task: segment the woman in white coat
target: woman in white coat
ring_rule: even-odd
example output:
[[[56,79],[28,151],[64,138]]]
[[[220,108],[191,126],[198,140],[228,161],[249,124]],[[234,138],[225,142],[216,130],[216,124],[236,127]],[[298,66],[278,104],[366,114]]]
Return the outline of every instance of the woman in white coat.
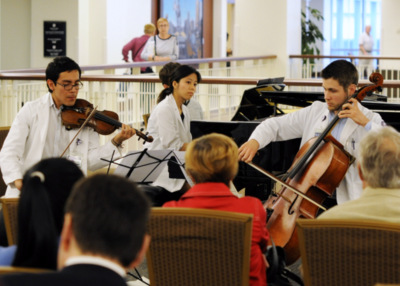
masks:
[[[199,72],[190,66],[182,65],[175,70],[170,79],[170,83],[169,87],[163,90],[158,97],[157,104],[150,116],[147,130],[154,139],[153,142],[144,144],[144,148],[151,150],[162,150],[169,149],[179,151],[185,151],[188,144],[192,139],[190,131],[190,115],[188,110],[184,103],[192,98],[196,90],[196,86],[201,80],[201,76]],[[164,189],[157,190],[157,198],[159,191],[165,195],[165,201],[163,198],[160,203],[169,200],[179,198],[185,183],[185,179],[169,179],[167,170],[165,170],[153,184]]]

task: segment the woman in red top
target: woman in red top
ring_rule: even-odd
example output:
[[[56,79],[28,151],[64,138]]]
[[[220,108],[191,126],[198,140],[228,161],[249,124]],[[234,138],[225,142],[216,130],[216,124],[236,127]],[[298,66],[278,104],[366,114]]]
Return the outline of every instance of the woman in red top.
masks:
[[[266,268],[267,264],[263,252],[265,252],[269,237],[266,225],[266,213],[261,202],[257,198],[251,197],[246,197],[240,198],[236,196],[230,191],[229,186],[231,182],[236,175],[238,170],[238,148],[232,139],[224,135],[214,133],[199,138],[189,143],[185,156],[186,171],[195,183],[195,186],[188,191],[177,201],[171,201],[164,204],[163,207],[187,207],[211,209],[253,214],[253,227],[251,251],[250,266],[250,286],[267,285],[266,274]]]

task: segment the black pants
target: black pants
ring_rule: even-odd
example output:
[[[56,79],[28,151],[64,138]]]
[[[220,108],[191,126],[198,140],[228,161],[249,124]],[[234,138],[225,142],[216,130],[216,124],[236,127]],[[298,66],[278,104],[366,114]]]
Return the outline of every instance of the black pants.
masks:
[[[4,219],[2,210],[0,210],[0,246],[8,246],[8,242],[6,233]]]
[[[324,200],[322,204],[327,210],[332,207],[336,205],[337,205],[336,195],[336,191],[335,191],[332,196],[328,197]],[[320,208],[317,214],[317,218],[322,212],[323,214],[323,210],[321,209]]]
[[[179,198],[186,192],[182,190],[174,192],[170,192],[162,187],[149,185],[141,184],[139,184],[139,189],[145,193],[145,195],[149,198],[152,203],[153,208],[154,207],[160,207],[166,202],[173,200],[179,200]]]

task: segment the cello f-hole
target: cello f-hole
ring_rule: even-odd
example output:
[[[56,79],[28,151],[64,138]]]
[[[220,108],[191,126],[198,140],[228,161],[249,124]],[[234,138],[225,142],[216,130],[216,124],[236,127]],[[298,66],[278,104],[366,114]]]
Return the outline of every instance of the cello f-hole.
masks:
[[[299,196],[297,195],[296,197],[291,204],[288,210],[288,214],[291,215],[295,213],[295,210],[293,210],[294,205],[296,202]]]

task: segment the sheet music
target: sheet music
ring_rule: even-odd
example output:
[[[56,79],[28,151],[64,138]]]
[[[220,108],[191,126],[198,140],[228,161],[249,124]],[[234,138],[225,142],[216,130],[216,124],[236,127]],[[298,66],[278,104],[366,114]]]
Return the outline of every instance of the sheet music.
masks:
[[[166,166],[169,159],[173,156],[177,159],[178,163],[185,178],[192,187],[193,183],[186,173],[184,166],[184,158],[185,152],[170,150],[148,150],[146,149],[142,151],[132,151],[123,157],[121,163],[113,162],[117,167],[114,173],[128,178],[136,182],[145,183],[151,183],[155,181]]]
[[[174,154],[180,164],[180,166],[181,170],[185,177],[185,179],[191,187],[194,186],[194,183],[187,173],[185,169],[185,152],[183,151],[174,151]]]

